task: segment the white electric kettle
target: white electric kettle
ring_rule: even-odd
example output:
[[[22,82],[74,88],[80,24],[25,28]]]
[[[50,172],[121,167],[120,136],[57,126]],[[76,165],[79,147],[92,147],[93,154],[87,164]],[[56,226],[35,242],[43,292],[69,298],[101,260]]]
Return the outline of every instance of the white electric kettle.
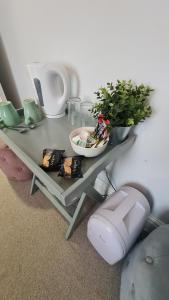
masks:
[[[59,118],[65,115],[66,103],[70,96],[70,80],[69,75],[67,70],[63,64],[53,63],[44,63],[36,62],[27,65],[28,70],[32,81],[39,104],[42,106],[44,112],[48,118]]]

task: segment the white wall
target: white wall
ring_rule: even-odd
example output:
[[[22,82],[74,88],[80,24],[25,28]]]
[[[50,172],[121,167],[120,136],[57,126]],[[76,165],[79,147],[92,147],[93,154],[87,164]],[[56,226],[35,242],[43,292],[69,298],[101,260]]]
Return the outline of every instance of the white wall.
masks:
[[[6,99],[6,97],[4,93],[3,89],[1,85],[1,82],[0,84],[0,102],[3,101],[7,100]]]
[[[153,196],[154,208],[154,213],[159,216],[167,212],[169,217],[169,195],[168,191],[169,177],[169,146],[168,129],[169,93],[169,20],[168,16],[169,6],[169,0],[143,0],[139,1],[131,0],[73,0],[69,1],[49,0],[24,1],[20,0],[0,0],[1,6],[0,17],[2,37],[21,99],[32,96],[33,90],[25,66],[28,62],[37,61],[61,61],[71,64],[78,72],[81,84],[81,97],[93,98],[93,93],[99,85],[111,80],[122,79],[132,79],[139,83],[149,84],[156,89],[152,99],[153,117],[137,128],[138,137],[131,151],[118,161],[115,171],[114,179],[118,187],[121,183],[132,182],[145,186]]]

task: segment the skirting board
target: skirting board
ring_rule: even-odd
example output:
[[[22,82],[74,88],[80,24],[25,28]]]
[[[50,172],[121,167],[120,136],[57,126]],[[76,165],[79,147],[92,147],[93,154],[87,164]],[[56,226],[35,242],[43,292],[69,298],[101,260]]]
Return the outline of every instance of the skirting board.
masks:
[[[148,233],[152,232],[154,229],[161,225],[165,224],[165,223],[161,221],[161,220],[156,217],[152,215],[150,215],[144,227],[144,231]]]

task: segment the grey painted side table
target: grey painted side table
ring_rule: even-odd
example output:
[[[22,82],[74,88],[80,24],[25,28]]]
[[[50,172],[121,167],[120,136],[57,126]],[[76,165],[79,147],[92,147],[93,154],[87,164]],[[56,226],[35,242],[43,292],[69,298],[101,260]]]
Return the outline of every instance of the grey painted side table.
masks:
[[[116,160],[124,152],[128,150],[134,142],[136,136],[131,136],[124,142],[118,145],[108,145],[104,153],[97,157],[93,158],[84,158],[82,165],[83,178],[73,180],[66,179],[59,177],[55,172],[47,173],[42,170],[39,165],[40,165],[42,158],[42,151],[46,148],[65,150],[65,155],[75,155],[71,147],[69,140],[69,134],[73,129],[66,117],[58,119],[45,119],[40,122],[38,127],[24,134],[19,133],[6,128],[0,131],[0,137],[15,153],[27,166],[34,173],[31,189],[31,195],[38,189],[49,199],[61,214],[65,217],[69,224],[69,225],[65,238],[69,238],[76,224],[87,195],[91,198],[95,198],[99,201],[103,201],[103,197],[95,190],[93,186],[97,175],[102,170],[110,163]],[[70,213],[70,208],[74,210]]]

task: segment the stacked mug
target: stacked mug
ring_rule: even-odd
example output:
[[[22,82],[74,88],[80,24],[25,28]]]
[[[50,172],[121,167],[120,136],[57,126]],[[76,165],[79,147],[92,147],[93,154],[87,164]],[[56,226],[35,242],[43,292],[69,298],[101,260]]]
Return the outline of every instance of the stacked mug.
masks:
[[[1,124],[2,124],[9,127],[12,126],[16,126],[21,122],[20,117],[18,113],[11,102],[9,101],[3,101],[1,102],[0,103],[0,120]]]
[[[5,126],[8,127],[14,127],[21,123],[21,118],[18,112],[14,107],[11,101],[3,101],[1,102],[0,103],[0,124],[2,125],[1,127]],[[43,117],[42,112],[40,108],[35,102],[33,99],[28,99],[23,101],[24,116],[25,120],[25,124],[27,125],[41,121]]]
[[[25,122],[26,125],[30,125],[32,123],[36,123],[42,120],[43,116],[42,112],[38,104],[37,105],[33,99],[28,99],[23,101],[24,114]]]

